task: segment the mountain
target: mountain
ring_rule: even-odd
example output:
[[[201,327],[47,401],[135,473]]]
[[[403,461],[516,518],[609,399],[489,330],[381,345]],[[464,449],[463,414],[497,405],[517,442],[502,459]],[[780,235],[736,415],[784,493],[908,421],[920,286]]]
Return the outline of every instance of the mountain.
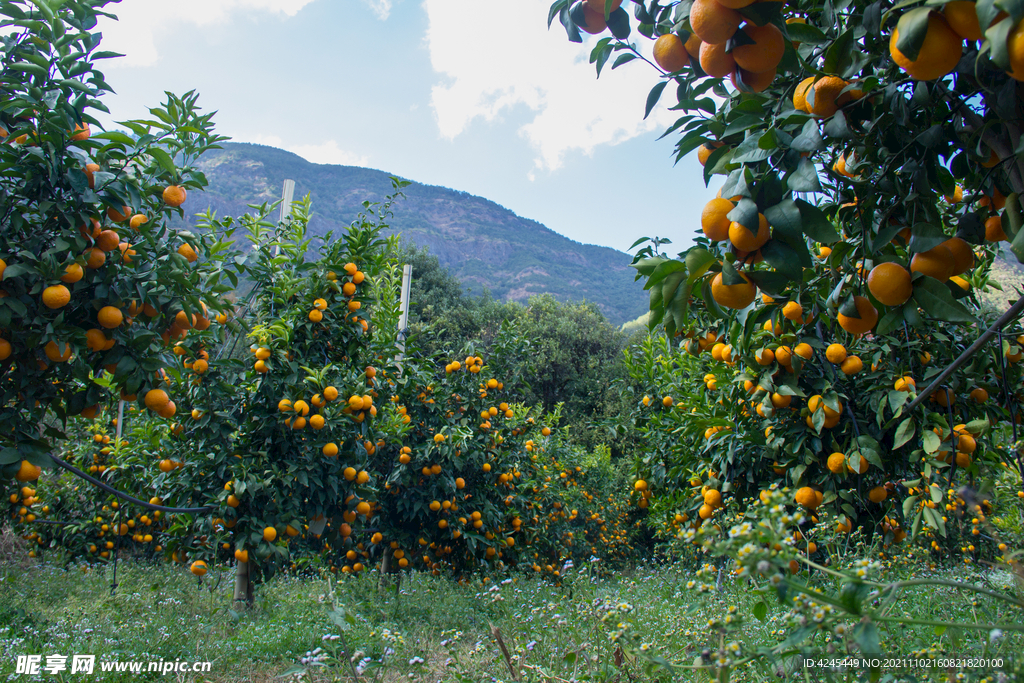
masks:
[[[474,294],[489,290],[496,299],[524,301],[532,295],[548,292],[560,300],[585,300],[595,303],[611,323],[619,325],[646,312],[648,296],[634,279],[630,255],[610,248],[578,243],[560,235],[537,222],[520,217],[493,202],[461,191],[415,183],[402,190],[406,198],[396,201],[390,231],[421,247],[425,246]],[[333,229],[336,235],[356,218],[364,201],[377,202],[393,190],[387,172],[357,167],[313,164],[292,153],[267,146],[225,142],[223,149],[210,151],[197,164],[210,181],[206,192],[190,194],[190,215],[212,208],[219,216],[240,215],[248,210],[247,205],[279,200],[285,178],[295,180],[295,199],[311,194],[313,216],[308,227],[318,237]]]

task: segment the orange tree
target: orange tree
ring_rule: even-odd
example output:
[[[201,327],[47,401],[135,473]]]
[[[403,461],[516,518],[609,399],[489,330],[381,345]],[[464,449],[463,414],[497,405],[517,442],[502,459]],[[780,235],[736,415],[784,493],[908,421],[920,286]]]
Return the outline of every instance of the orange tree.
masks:
[[[189,232],[171,226],[170,216],[181,213],[187,190],[204,187],[206,179],[192,166],[199,155],[222,139],[212,133],[211,115],[199,114],[195,95],[169,96],[164,107],[150,109],[153,119],[121,123],[128,132],[97,132],[92,112],[106,110],[99,98],[110,89],[94,62],[114,55],[97,51],[99,35],[91,32],[105,2],[66,2],[59,4],[7,1],[0,3],[4,34],[0,114],[0,221],[0,393],[0,478],[34,481],[72,416],[93,416],[112,395],[130,396],[153,388],[163,346],[160,336],[177,314],[194,315],[216,307],[221,265]]]
[[[672,83],[680,117],[667,132],[678,134],[677,160],[696,149],[707,182],[723,175],[719,196],[704,207],[695,243],[674,258],[661,254],[662,239],[642,247],[633,265],[651,293],[651,325],[662,324],[671,339],[685,333],[688,352],[712,351],[713,360],[686,361],[683,371],[651,362],[640,374],[663,367],[656,408],[705,455],[704,471],[642,466],[640,488],[667,485],[670,492],[713,485],[696,513],[705,518],[718,509],[725,486],[761,488],[774,477],[786,477],[800,503],[815,510],[823,504],[852,518],[882,521],[896,491],[903,502],[887,512],[941,533],[959,503],[946,487],[956,469],[983,475],[978,456],[996,447],[1008,461],[1005,420],[991,443],[982,434],[1013,414],[1013,367],[1021,346],[1011,337],[1000,350],[978,354],[935,395],[925,412],[903,410],[921,388],[978,336],[975,289],[989,285],[988,266],[1002,241],[1023,258],[1021,112],[1024,53],[1024,7],[1016,2],[844,3],[693,0],[631,4],[638,33],[654,41],[652,64],[662,76],[646,101],[648,114]],[[597,41],[590,55],[599,72],[617,52],[611,68],[645,57],[627,40],[633,23],[619,1],[559,2],[550,7],[575,41],[580,31],[613,34]],[[670,385],[682,391],[690,418],[685,420],[678,405],[661,403]],[[1003,407],[986,402],[997,388]],[[672,436],[669,446],[686,449],[686,441]]]

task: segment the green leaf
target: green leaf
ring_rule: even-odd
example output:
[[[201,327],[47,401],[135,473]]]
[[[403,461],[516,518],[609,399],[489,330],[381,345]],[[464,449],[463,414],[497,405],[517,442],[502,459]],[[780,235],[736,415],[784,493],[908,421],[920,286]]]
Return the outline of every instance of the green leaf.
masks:
[[[897,49],[909,60],[916,60],[926,37],[929,17],[932,10],[927,7],[918,7],[903,14],[900,18],[896,27],[899,35],[896,45]]]
[[[608,28],[611,34],[617,39],[621,41],[625,41],[629,37],[631,29],[628,14],[621,6],[609,15],[607,22]]]
[[[824,147],[824,142],[819,130],[817,120],[813,119],[808,119],[805,123],[800,133],[795,137],[790,145],[791,149],[800,152],[812,152],[820,150]]]
[[[962,304],[954,299],[947,286],[943,283],[930,277],[924,276],[915,281],[913,298],[928,315],[946,322],[971,324],[977,322],[976,317]]]
[[[795,203],[800,213],[803,233],[815,241],[824,244],[831,244],[840,241],[840,236],[835,227],[821,209],[801,199],[796,199]]]
[[[903,307],[891,308],[878,322],[874,331],[874,335],[882,336],[887,334],[901,325],[904,320]]]
[[[931,224],[923,222],[919,222],[912,227],[912,236],[909,244],[909,248],[912,252],[919,253],[927,251],[945,242],[948,238],[941,226]]]
[[[155,147],[151,147],[148,151],[151,156],[172,176],[176,175],[177,170],[169,154],[162,149]]]
[[[898,448],[908,442],[915,435],[916,427],[913,418],[906,418],[899,425],[896,432],[893,445],[893,449]]]
[[[739,223],[749,230],[753,236],[757,234],[759,227],[759,213],[756,204],[750,199],[744,197],[740,199],[734,208],[727,214],[727,218],[731,221]]]
[[[1010,64],[1010,57],[1008,49],[1008,37],[1015,24],[1013,17],[1008,16],[997,23],[988,27],[985,33],[986,43],[991,46],[991,58],[994,63],[1002,69],[1009,70]]]
[[[827,43],[829,39],[821,30],[814,26],[807,24],[795,23],[785,25],[784,29],[790,40],[813,45],[818,45]]]
[[[645,109],[644,119],[646,119],[657,104],[663,92],[669,81],[665,80],[655,85],[650,92],[647,98]]]
[[[802,278],[802,268],[807,266],[802,265],[802,255],[792,246],[781,239],[770,239],[760,250],[765,260],[779,272],[795,282]],[[806,256],[806,248],[803,252]]]
[[[742,16],[758,26],[763,26],[769,23],[780,14],[784,3],[768,0],[764,0],[750,4],[737,10]]]
[[[734,268],[732,264],[727,261],[722,263],[722,284],[729,286],[746,283],[746,279]]]
[[[754,615],[759,621],[764,622],[766,619],[768,608],[766,602],[760,601],[754,605],[752,611]]]
[[[816,165],[808,158],[802,158],[798,164],[796,170],[786,176],[786,183],[789,190],[795,192],[821,192],[821,188]]]
[[[932,430],[927,430],[922,433],[923,446],[926,453],[931,454],[937,452],[941,444],[941,439]]]
[[[697,247],[689,251],[685,258],[685,266],[691,280],[703,275],[711,265],[717,261],[716,257],[709,250]]]

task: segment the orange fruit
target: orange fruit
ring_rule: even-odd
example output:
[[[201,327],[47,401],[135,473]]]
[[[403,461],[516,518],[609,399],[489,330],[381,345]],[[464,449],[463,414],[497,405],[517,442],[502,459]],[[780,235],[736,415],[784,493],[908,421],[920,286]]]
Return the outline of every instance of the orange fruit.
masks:
[[[738,66],[745,70],[756,74],[775,71],[783,56],[785,49],[785,40],[783,34],[775,25],[769,23],[762,26],[756,26],[748,24],[742,29],[754,43],[738,45],[732,49],[732,56]]]
[[[908,301],[913,292],[911,280],[911,273],[897,263],[888,262],[879,264],[870,271],[867,280],[868,289],[879,302],[887,306],[899,306]]]
[[[911,272],[919,272],[943,282],[947,281],[954,273],[955,260],[952,251],[943,243],[929,250],[915,254],[911,261],[910,268]]]
[[[953,237],[942,244],[950,249],[954,260],[953,275],[960,275],[973,267],[975,258],[974,252],[971,247],[966,241],[959,237]]]
[[[878,320],[878,312],[868,299],[863,296],[855,296],[854,301],[859,317],[854,317],[845,315],[839,311],[837,318],[840,325],[843,329],[852,334],[863,334],[873,329]]]
[[[104,350],[108,341],[102,330],[95,328],[93,328],[86,331],[86,337],[87,347],[91,350],[96,352]]]
[[[100,268],[106,262],[106,253],[98,248],[94,247],[86,250],[86,267],[93,270]]]
[[[12,351],[12,347],[9,341],[5,339],[0,339],[0,361],[6,360],[11,355]]]
[[[877,504],[883,502],[888,497],[888,493],[884,486],[878,486],[871,489],[868,494],[868,499],[873,503]]]
[[[339,449],[336,443],[328,442],[322,449],[323,454],[328,457],[334,457],[338,455]]]
[[[1024,18],[1022,18],[1011,31],[1007,39],[1007,46],[1009,54],[1010,67],[1009,75],[1019,81],[1024,81]],[[998,14],[995,21],[999,20]]]
[[[843,373],[848,376],[851,376],[863,370],[863,362],[858,356],[849,356],[841,363],[840,368]]]
[[[848,95],[840,98],[840,93],[849,83],[843,79],[835,76],[826,76],[813,84],[814,102],[811,112],[816,116],[823,118],[828,118],[834,115],[838,109],[849,97]]]
[[[734,285],[723,285],[723,273],[717,273],[713,279],[711,285],[712,295],[716,302],[725,307],[738,310],[745,308],[753,302],[756,294],[756,288],[745,274],[739,273],[745,282]]]
[[[734,34],[742,21],[742,16],[733,9],[726,7],[714,0],[694,0],[689,17],[693,31],[703,42],[716,44],[727,42]]]
[[[276,528],[269,526],[264,529],[263,533],[263,537],[265,541],[269,542],[273,542],[277,537],[277,532]]]
[[[119,237],[116,231],[110,230],[102,230],[95,241],[95,246],[101,249],[105,252],[110,252],[117,248],[119,241]]]
[[[690,59],[683,42],[676,34],[670,33],[658,37],[654,45],[653,54],[656,64],[668,73],[676,72],[690,64]]]
[[[81,141],[90,137],[90,128],[88,123],[84,123],[82,124],[76,124],[74,131],[70,138],[73,141]]]
[[[134,230],[138,230],[142,226],[149,222],[148,217],[143,214],[136,214],[130,219],[129,224],[130,228]]]
[[[731,81],[735,89],[747,92],[762,92],[772,83],[775,77],[776,73],[774,69],[760,73],[755,73],[739,68],[737,68],[730,76]]]
[[[65,269],[65,273],[60,278],[61,281],[69,284],[77,282],[84,276],[84,271],[81,265],[77,263],[70,263]]]
[[[186,199],[187,194],[184,188],[176,185],[169,185],[163,191],[162,196],[164,203],[173,208],[179,207]]]
[[[607,23],[602,12],[598,12],[594,11],[585,5],[583,8],[583,23],[578,27],[588,33],[594,35],[599,34],[607,28]]]
[[[41,475],[41,467],[34,465],[26,460],[22,460],[18,471],[15,475],[16,479],[21,482],[34,481]]]
[[[119,211],[116,207],[108,207],[107,212],[107,216],[114,222],[123,222],[129,219],[132,214],[131,208],[127,206],[122,206]]]
[[[817,508],[821,503],[820,493],[810,487],[802,487],[795,493],[795,499],[796,503],[804,507],[812,510]]]
[[[728,240],[731,221],[726,216],[735,206],[730,200],[719,198],[714,198],[705,205],[701,215],[701,224],[704,234],[713,242]]]
[[[761,248],[770,238],[770,233],[767,220],[763,214],[758,213],[758,228],[756,234],[740,223],[734,221],[730,223],[729,230],[729,240],[736,249],[743,251],[755,251]]]
[[[801,319],[803,315],[803,311],[802,306],[797,302],[791,301],[784,304],[782,312],[784,317],[792,321],[796,321]]]
[[[983,388],[978,387],[980,388],[976,388],[970,392],[970,398],[978,403],[984,403],[988,401],[989,395],[987,391]]]
[[[721,143],[705,143],[699,147],[697,151],[697,156],[699,163],[703,166],[705,166],[707,161],[716,148],[721,147]]]
[[[184,257],[189,263],[195,263],[199,258],[193,248],[188,244],[181,244],[177,250],[177,253]]]
[[[71,346],[66,343],[59,344],[52,340],[45,345],[44,350],[46,356],[53,362],[64,362],[70,359],[72,352]]]
[[[207,566],[205,562],[201,560],[196,560],[190,567],[190,572],[195,575],[201,577],[207,573]]]
[[[165,406],[170,400],[166,392],[160,389],[152,389],[145,394],[144,401],[145,406],[153,411],[157,411]]]
[[[94,173],[100,170],[100,165],[93,163],[87,163],[84,169],[84,172],[87,178],[89,189],[95,189],[95,182]]]
[[[985,230],[986,240],[992,242],[1008,241],[1008,237],[1003,230],[1001,220],[999,216],[992,216],[985,221]]]
[[[976,10],[976,3],[972,0],[952,0],[944,5],[942,11],[945,18],[952,29],[964,39],[974,41],[983,39],[983,34]]]
[[[53,285],[45,288],[42,294],[42,301],[49,309],[57,309],[66,306],[70,301],[70,291],[63,285]]]
[[[934,80],[950,73],[956,68],[963,51],[963,39],[949,24],[942,14],[933,12],[929,15],[925,38],[916,60],[910,60],[897,48],[898,36],[898,28],[894,28],[890,38],[890,54],[893,60],[912,77],[917,80]]]
[[[701,69],[709,76],[718,78],[727,76],[735,70],[736,64],[732,54],[725,51],[726,43],[720,43],[714,44],[703,42],[700,47],[699,58]]]
[[[103,306],[97,314],[98,323],[103,327],[107,329],[113,329],[121,325],[123,321],[123,314],[120,309],[112,306]]]
[[[793,95],[793,105],[795,109],[811,114],[811,109],[806,99],[806,95],[814,83],[815,77],[811,76],[801,81],[797,86]]]
[[[828,346],[825,353],[827,360],[836,365],[841,365],[848,357],[846,348],[842,344],[834,343]]]

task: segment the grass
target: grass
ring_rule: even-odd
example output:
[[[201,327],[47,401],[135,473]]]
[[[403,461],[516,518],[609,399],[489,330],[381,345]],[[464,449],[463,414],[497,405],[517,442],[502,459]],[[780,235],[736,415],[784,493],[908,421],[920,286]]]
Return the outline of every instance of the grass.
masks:
[[[355,666],[366,681],[512,681],[511,669],[524,681],[654,681],[641,662],[616,650],[631,641],[635,650],[687,665],[705,648],[719,648],[718,636],[709,637],[709,620],[747,617],[735,634],[745,647],[776,645],[798,626],[789,609],[736,581],[724,580],[722,590],[701,594],[686,587],[695,574],[681,564],[645,565],[601,577],[587,567],[570,570],[561,587],[519,574],[461,586],[444,578],[412,573],[403,580],[399,593],[393,588],[378,591],[375,574],[340,580],[282,575],[259,589],[255,609],[236,613],[230,606],[231,568],[213,568],[202,581],[169,564],[119,563],[116,590],[112,596],[113,565],[63,567],[8,561],[0,563],[0,680],[83,680],[83,676],[14,676],[16,654],[93,654],[101,661],[189,660],[213,662],[209,674],[99,674],[91,680],[268,681],[291,677],[307,657],[321,658],[324,666],[310,666],[302,678],[314,681],[350,680]],[[1012,631],[990,642],[990,632],[894,625],[883,637],[883,651],[896,656],[931,647],[957,656],[1019,651],[1024,641]],[[1020,617],[986,599],[972,598],[953,588],[906,591],[891,613],[948,621],[1022,623]],[[995,590],[1015,591],[1010,574],[967,568],[923,572],[907,563],[888,567],[884,581],[914,575],[983,582]],[[733,681],[779,680],[770,670],[736,672]],[[751,616],[762,599],[769,608],[762,621]],[[823,651],[836,636],[824,632],[816,636]],[[675,680],[698,680],[692,672],[682,671]],[[623,630],[632,635],[614,642],[610,634]]]

